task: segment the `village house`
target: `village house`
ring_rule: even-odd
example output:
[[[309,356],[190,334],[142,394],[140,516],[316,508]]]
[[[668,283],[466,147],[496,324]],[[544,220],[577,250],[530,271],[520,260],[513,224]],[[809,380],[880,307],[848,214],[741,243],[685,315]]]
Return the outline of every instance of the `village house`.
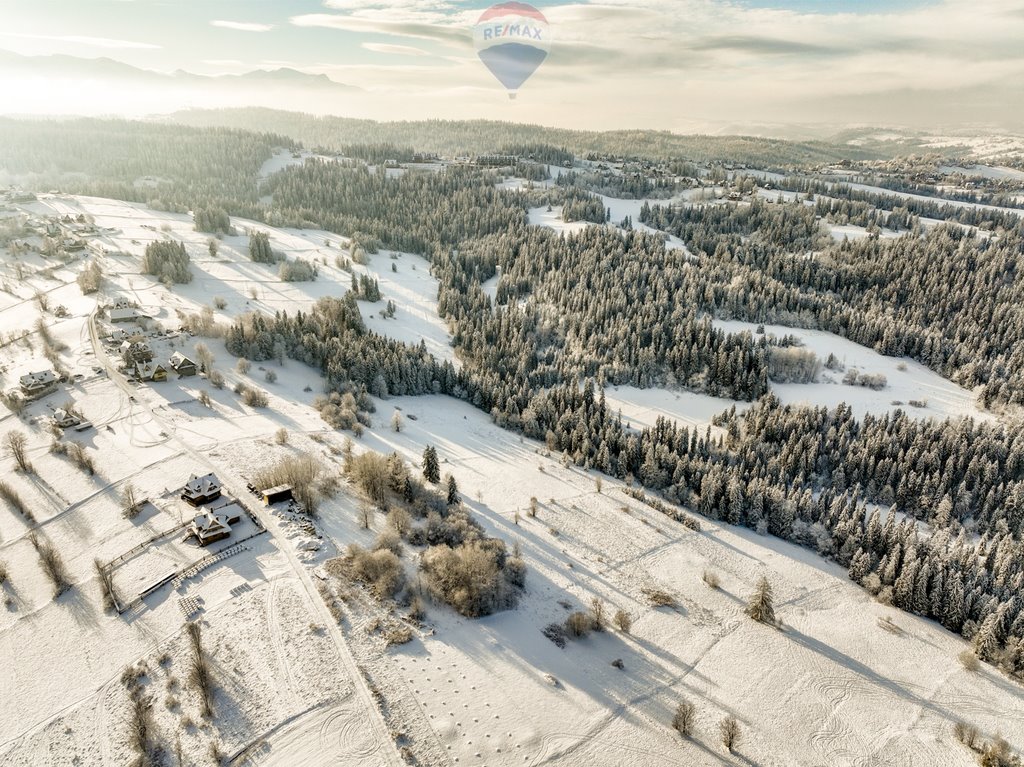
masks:
[[[170,358],[169,363],[170,367],[181,377],[195,376],[198,372],[196,363],[189,359],[179,352],[175,352]]]
[[[221,496],[221,484],[215,474],[211,473],[203,476],[192,475],[184,487],[181,498],[191,505],[197,507],[207,504]]]
[[[21,376],[19,380],[22,393],[25,397],[32,399],[44,396],[56,390],[57,386],[57,378],[52,370],[46,370],[44,371],[34,372]]]
[[[55,425],[62,429],[72,428],[81,424],[81,419],[73,413],[61,408],[54,411],[52,420]]]
[[[154,355],[148,343],[144,341],[134,341],[124,340],[119,347],[119,352],[125,364],[130,366],[136,363],[142,363],[149,362],[153,359]]]
[[[140,363],[135,363],[134,370],[134,376],[138,381],[145,382],[153,381],[154,382],[163,382],[167,380],[167,371],[162,365],[149,362],[142,362]]]
[[[238,523],[241,518],[242,508],[236,504],[229,504],[216,510],[204,508],[194,518],[190,526],[190,535],[196,538],[200,546],[206,546],[230,536],[231,532],[231,525]]]
[[[132,334],[125,330],[120,328],[112,329],[105,340],[107,344],[115,345],[119,345],[130,338]]]

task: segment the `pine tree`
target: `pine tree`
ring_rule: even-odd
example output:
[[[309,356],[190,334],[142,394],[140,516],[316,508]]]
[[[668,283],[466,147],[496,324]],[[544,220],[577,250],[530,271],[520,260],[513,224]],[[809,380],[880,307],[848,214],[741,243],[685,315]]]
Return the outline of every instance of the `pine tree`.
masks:
[[[424,449],[422,465],[424,478],[429,482],[436,485],[440,480],[440,469],[438,457],[436,450],[433,446],[428,446]]]
[[[452,506],[457,505],[460,501],[459,491],[454,475],[448,474],[446,478],[447,495],[446,496],[447,505]]]

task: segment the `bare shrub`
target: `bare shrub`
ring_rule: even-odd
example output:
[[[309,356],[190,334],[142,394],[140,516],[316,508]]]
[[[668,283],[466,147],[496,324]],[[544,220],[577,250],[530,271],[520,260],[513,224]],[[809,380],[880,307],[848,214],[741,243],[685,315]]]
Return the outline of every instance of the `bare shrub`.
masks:
[[[387,458],[379,453],[369,451],[358,455],[353,455],[347,471],[348,477],[362,492],[367,499],[379,508],[386,509],[388,505],[388,497],[391,470]]]
[[[709,570],[705,570],[702,575],[702,579],[709,588],[716,589],[720,588],[720,580],[718,574]]]
[[[95,474],[95,466],[93,458],[87,452],[82,444],[76,441],[72,441],[67,444],[67,454],[72,463],[78,468],[88,475],[91,476]]]
[[[513,607],[518,599],[516,588],[505,568],[507,559],[504,542],[489,538],[465,542],[455,548],[444,544],[430,547],[423,555],[421,565],[429,592],[435,598],[448,604],[461,614],[468,617],[479,617]]]
[[[197,399],[204,406],[208,408],[212,406],[212,402],[209,393],[204,389],[199,392]]]
[[[5,481],[0,480],[0,497],[27,520],[30,522],[35,522],[34,516],[29,509],[24,501],[14,488],[10,484]]]
[[[684,737],[689,738],[692,734],[696,716],[696,706],[691,702],[684,700],[678,704],[673,717],[672,726]]]
[[[981,746],[981,754],[979,758],[979,764],[983,767],[1019,767],[1020,762],[1012,753],[1009,744],[1001,735],[997,734],[990,743],[985,744]]]
[[[29,534],[29,539],[38,554],[44,572],[55,588],[55,596],[59,596],[72,587],[70,575],[60,554],[50,542],[34,534]]]
[[[153,741],[155,733],[155,727],[152,715],[152,702],[150,698],[137,694],[132,694],[131,709],[128,722],[129,742],[133,750],[137,754],[140,765],[146,766],[156,764],[155,755],[155,745]]]
[[[330,560],[327,564],[328,572],[336,575],[341,574],[367,585],[378,599],[392,598],[405,584],[405,572],[398,557],[391,551],[385,549],[370,552],[356,544],[351,544],[343,557]]]
[[[238,374],[244,375],[249,374],[251,367],[251,362],[247,359],[242,357],[237,360],[235,369]]]
[[[100,584],[103,597],[103,602],[105,609],[110,610],[115,609],[117,604],[116,597],[116,593],[114,589],[112,573],[107,569],[99,559],[94,559],[94,565]]]
[[[250,387],[246,387],[242,393],[242,401],[248,406],[255,408],[262,408],[267,407],[269,402],[267,394],[264,391]]]
[[[964,650],[959,654],[958,658],[962,666],[967,670],[973,672],[977,672],[980,668],[980,661],[975,653],[969,650]]]
[[[572,638],[583,638],[587,636],[594,627],[592,617],[587,613],[580,611],[575,611],[567,617],[565,624],[565,629],[568,636]]]
[[[648,599],[652,606],[659,607],[665,607],[674,608],[678,605],[675,596],[661,589],[646,588],[642,591]]]
[[[225,382],[223,374],[218,370],[212,368],[208,374],[207,379],[214,388],[219,389],[223,389]]]
[[[389,511],[387,517],[387,523],[402,539],[406,538],[409,532],[412,522],[410,514],[403,508],[397,507]]]
[[[143,505],[133,484],[129,482],[124,487],[121,494],[121,507],[123,516],[127,519],[134,519],[141,511]]]
[[[3,586],[7,581],[9,576],[7,564],[4,561],[0,560],[0,586]]]
[[[738,722],[734,716],[727,716],[720,722],[719,729],[722,744],[731,754],[740,739],[740,727]]]
[[[196,622],[186,623],[186,630],[190,641],[191,651],[189,670],[189,680],[199,694],[202,714],[205,718],[212,718],[214,713],[213,702],[213,679],[209,661],[202,646],[202,630],[200,624]]]
[[[284,445],[288,443],[289,439],[288,431],[284,427],[280,427],[275,433],[275,440],[276,444],[280,445]]]
[[[955,736],[958,740],[969,748],[976,749],[979,734],[976,727],[961,721],[954,722],[953,731]]]
[[[269,383],[275,383],[278,377],[277,373],[273,369],[269,369],[265,371],[264,379]]]
[[[216,295],[213,299],[213,303],[214,307],[218,310],[224,310],[227,306],[227,300],[224,298]]]
[[[616,611],[613,620],[615,625],[622,633],[629,634],[631,630],[633,622],[632,616],[627,611],[620,609]]]
[[[389,630],[384,636],[387,646],[400,645],[410,642],[413,638],[413,632],[408,626],[400,626]]]
[[[590,608],[593,630],[600,632],[603,631],[606,625],[606,616],[604,603],[600,598],[596,596],[592,598]]]
[[[385,530],[378,535],[374,545],[374,550],[386,550],[391,552],[400,557],[403,551],[401,539],[395,531],[391,530]]]

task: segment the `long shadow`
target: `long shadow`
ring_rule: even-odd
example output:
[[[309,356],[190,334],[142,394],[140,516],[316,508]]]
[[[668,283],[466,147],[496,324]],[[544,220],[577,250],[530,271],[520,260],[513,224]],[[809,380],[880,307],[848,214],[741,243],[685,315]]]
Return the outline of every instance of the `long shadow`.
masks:
[[[790,626],[782,629],[783,634],[789,637],[795,642],[840,666],[859,675],[865,680],[894,694],[915,705],[920,706],[945,719],[949,719],[949,713],[941,707],[911,691],[889,677],[883,676],[865,664],[818,640],[805,634]]]

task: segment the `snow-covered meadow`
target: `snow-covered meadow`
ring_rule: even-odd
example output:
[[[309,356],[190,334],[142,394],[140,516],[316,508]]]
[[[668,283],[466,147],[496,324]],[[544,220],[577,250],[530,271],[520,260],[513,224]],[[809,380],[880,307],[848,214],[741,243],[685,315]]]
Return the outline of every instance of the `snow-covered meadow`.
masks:
[[[468,404],[440,396],[382,400],[356,450],[395,451],[414,464],[431,444],[486,531],[520,548],[528,566],[527,587],[518,609],[473,621],[435,604],[410,643],[388,649],[369,629],[392,611],[364,596],[352,599],[339,626],[317,593],[324,562],[353,542],[368,545],[386,524],[379,514],[365,531],[358,522],[358,500],[346,490],[326,503],[313,524],[264,509],[244,488],[256,471],[283,456],[309,451],[337,470],[344,435],[330,431],[310,405],[323,386],[319,372],[296,361],[268,362],[240,374],[220,340],[205,339],[227,381],[222,391],[200,377],[124,385],[106,372],[88,331],[97,296],[83,296],[73,281],[81,261],[44,274],[34,273],[0,294],[2,331],[30,330],[38,317],[37,290],[68,309],[67,318],[43,317],[67,348],[60,357],[75,378],[18,416],[0,416],[0,434],[24,430],[36,476],[17,473],[4,455],[2,473],[36,513],[34,527],[5,506],[0,509],[0,559],[8,565],[10,605],[0,611],[0,657],[15,659],[0,699],[0,765],[114,765],[128,762],[124,668],[144,660],[143,690],[153,697],[157,731],[172,754],[179,738],[188,764],[208,762],[212,742],[238,765],[397,764],[400,742],[426,764],[761,765],[973,764],[974,755],[954,740],[951,724],[960,718],[1024,748],[1024,690],[988,667],[969,673],[956,659],[967,643],[934,624],[875,602],[839,569],[804,549],[745,530],[707,522],[695,533],[624,493],[623,484],[564,463],[542,445],[502,430]],[[348,244],[336,235],[233,220],[240,234],[223,238],[214,257],[188,217],[95,198],[48,197],[25,207],[41,215],[86,213],[100,226],[106,282],[98,301],[129,298],[166,329],[178,327],[177,311],[195,313],[223,298],[213,317],[223,323],[244,311],[306,310],[321,296],[343,294],[352,277],[334,264]],[[270,531],[177,589],[167,586],[121,617],[104,610],[94,566],[179,523],[186,511],[176,493],[191,473],[215,471],[229,490],[257,510]],[[825,405],[847,400],[857,414],[893,410],[892,400],[928,399],[921,416],[979,416],[972,395],[910,361],[887,358],[828,334],[768,326],[765,332],[797,335],[823,359],[832,352],[849,368],[887,375],[890,387],[880,392],[831,383],[773,386],[783,401]],[[380,252],[363,269],[379,279],[383,303],[359,302],[368,327],[454,360],[447,329],[436,313],[437,285],[420,256]],[[606,398],[633,426],[649,426],[660,415],[700,428],[735,403],[685,392],[608,388]],[[186,604],[197,605],[218,687],[214,722],[203,721],[187,681],[188,644],[182,630]],[[96,427],[75,436],[96,462],[91,478],[51,452],[42,419],[70,398]],[[595,599],[634,617],[630,634],[608,629],[558,649],[540,631]],[[168,289],[139,272],[139,258],[148,241],[181,240],[191,252],[193,282]],[[282,283],[273,268],[248,260],[246,228],[266,231],[275,250],[319,264],[316,282]],[[28,537],[31,528],[62,551],[74,586],[56,600]],[[16,384],[18,375],[46,365],[37,341],[0,346],[4,390]],[[743,615],[744,601],[762,574],[774,584],[781,629],[766,628]],[[683,698],[697,704],[696,735],[684,740],[671,728],[672,712]],[[738,718],[743,733],[735,755],[719,746],[716,726],[726,714]],[[120,496],[129,481],[152,503],[133,521],[121,515]],[[230,390],[239,380],[267,392],[268,408],[249,408]],[[193,349],[196,339],[179,336],[160,342],[161,353]],[[656,590],[672,595],[676,607],[655,607],[648,596]],[[152,567],[154,578],[176,564],[177,548]],[[728,331],[756,330],[746,323],[715,321]],[[398,307],[395,319],[379,316],[387,299]],[[388,427],[395,409],[404,415],[400,433]],[[715,573],[721,585],[709,589],[704,572]],[[525,513],[536,497],[538,516]]]

